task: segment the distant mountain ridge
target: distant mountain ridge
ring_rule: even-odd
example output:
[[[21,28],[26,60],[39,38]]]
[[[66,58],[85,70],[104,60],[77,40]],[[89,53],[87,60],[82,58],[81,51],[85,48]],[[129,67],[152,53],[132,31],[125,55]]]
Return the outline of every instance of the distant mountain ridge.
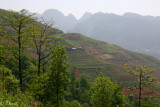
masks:
[[[160,16],[155,17],[151,16],[144,16],[134,13],[129,12],[124,14],[125,15],[118,15],[111,13],[104,13],[100,12],[93,14],[87,12],[78,20],[71,14],[70,13],[67,17],[61,12],[55,9],[47,9],[43,14],[39,15],[36,16],[41,17],[48,21],[53,20],[55,23],[54,27],[56,27],[65,32],[81,33],[82,34],[95,39],[100,40],[118,45],[126,49],[151,55],[155,57],[160,59]]]
[[[73,32],[80,33],[96,39],[115,44],[127,49],[134,51],[140,52],[144,53],[149,54],[156,57],[160,59],[160,30],[160,17],[144,16],[139,15],[134,13],[127,13],[122,16],[114,14],[102,13],[97,13],[93,15],[87,20],[82,22],[81,22],[76,25],[72,31]]]

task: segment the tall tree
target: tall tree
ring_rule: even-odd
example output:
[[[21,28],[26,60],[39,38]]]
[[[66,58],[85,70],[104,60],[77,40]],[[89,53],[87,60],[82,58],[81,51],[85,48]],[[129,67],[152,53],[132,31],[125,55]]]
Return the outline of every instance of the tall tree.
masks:
[[[53,35],[57,33],[58,30],[54,28],[52,28],[53,24],[53,22],[45,22],[43,19],[42,21],[36,22],[32,25],[31,24],[29,31],[30,29],[31,35],[31,40],[32,38],[34,48],[32,49],[36,49],[36,54],[38,55],[37,62],[37,70],[38,76],[40,75],[42,67],[44,68],[44,64],[45,66],[50,59],[49,56],[51,55],[52,51],[52,46],[53,42],[57,40],[58,39],[55,39]],[[52,41],[52,45],[51,43]]]
[[[142,93],[142,87],[150,85],[156,78],[151,75],[154,71],[155,73],[155,69],[148,68],[150,67],[147,65],[143,66],[145,67],[141,66],[136,66],[136,69],[133,69],[127,66],[129,65],[125,64],[125,68],[127,71],[128,72],[133,75],[137,76],[138,77],[137,84],[138,82],[139,96],[139,102],[138,106],[141,107]]]
[[[27,17],[25,10],[21,10],[20,12],[7,11],[3,11],[3,16],[0,17],[2,22],[1,27],[2,28],[1,31],[2,37],[1,35],[1,40],[4,42],[3,45],[7,51],[5,57],[3,58],[8,65],[12,66],[12,68],[17,69],[19,77],[21,90],[22,90],[23,86],[23,71],[22,67],[24,62],[23,62],[22,58],[25,56],[24,51],[25,50],[28,38],[28,34],[27,29],[28,29],[28,25],[33,23],[35,20],[36,19],[32,18],[32,15],[28,15]]]
[[[65,48],[61,46],[57,45],[59,46],[54,47],[52,56],[52,60],[50,69],[51,71],[48,76],[48,79],[46,84],[45,97],[45,101],[49,103],[50,106],[53,105],[56,107],[60,107],[62,103],[63,97],[64,99],[64,94],[66,86],[67,86],[69,81],[70,81],[69,76],[69,66],[67,62],[67,57],[65,52]]]

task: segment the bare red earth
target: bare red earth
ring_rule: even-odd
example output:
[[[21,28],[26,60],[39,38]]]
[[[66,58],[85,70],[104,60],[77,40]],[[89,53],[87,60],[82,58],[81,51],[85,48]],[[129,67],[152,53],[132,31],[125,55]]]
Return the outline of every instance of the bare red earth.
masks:
[[[146,87],[143,87],[142,90],[142,96],[143,98],[148,97],[160,97],[160,93],[150,89]],[[123,86],[122,91],[125,95],[125,96],[129,96],[131,94],[135,96],[136,94],[138,97],[139,93],[139,89],[134,89],[134,90],[127,88],[129,87],[124,87]]]

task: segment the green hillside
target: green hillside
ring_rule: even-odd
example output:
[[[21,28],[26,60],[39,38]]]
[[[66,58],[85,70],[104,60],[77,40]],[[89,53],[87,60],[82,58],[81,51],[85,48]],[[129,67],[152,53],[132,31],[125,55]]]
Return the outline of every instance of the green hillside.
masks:
[[[159,72],[160,68],[159,70],[160,61],[151,56],[134,52],[129,51],[122,48],[118,46],[100,41],[89,38],[84,36],[80,34],[72,33],[68,33],[70,34],[65,34],[64,39],[60,43],[66,46],[67,53],[69,57],[69,61],[71,65],[72,69],[79,69],[77,70],[81,73],[86,73],[91,80],[93,80],[93,78],[96,78],[99,73],[99,72],[103,72],[105,75],[109,76],[112,80],[122,84],[125,85],[131,84],[131,82],[133,82],[135,78],[126,72],[125,73],[125,69],[123,67],[124,64],[127,64],[133,67],[135,67],[137,65],[149,65],[152,67],[157,69],[156,75],[154,75],[158,77],[160,73]]]
[[[52,22],[50,23],[32,18],[32,15],[26,16],[25,10],[21,10],[20,12],[6,11],[0,10],[0,17],[1,24],[0,25],[0,98],[1,106],[15,106],[24,107],[28,106],[35,107],[93,107],[125,107],[131,107],[138,104],[148,105],[151,101],[155,106],[159,105],[160,89],[160,76],[159,67],[160,61],[150,56],[125,50],[118,46],[100,41],[88,38],[80,34],[72,33],[62,34],[64,33],[56,28],[52,28]],[[129,74],[124,68],[124,64],[128,64],[131,69],[136,67],[136,65],[142,65],[135,69],[141,73],[133,72],[129,69],[133,74],[136,74],[137,78]],[[151,68],[157,68],[157,72],[152,75],[159,77],[158,81],[152,82],[156,79],[151,77],[153,76],[148,74],[155,70]],[[135,86],[134,81],[138,79],[139,76],[139,84]],[[143,69],[143,65],[151,65],[151,67],[145,66]],[[135,90],[132,90],[130,86],[134,86]],[[149,86],[151,82],[153,85]]]

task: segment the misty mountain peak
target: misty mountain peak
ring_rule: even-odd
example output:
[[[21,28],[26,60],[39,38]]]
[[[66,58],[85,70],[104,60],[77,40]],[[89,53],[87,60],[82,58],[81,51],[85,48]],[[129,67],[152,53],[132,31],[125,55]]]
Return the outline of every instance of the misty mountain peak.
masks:
[[[69,19],[73,21],[77,20],[74,15],[70,13],[67,17]]]
[[[90,16],[93,15],[89,12],[85,12],[83,16],[84,17]]]
[[[61,12],[55,9],[50,9],[46,10],[43,14],[45,17],[46,15],[49,16],[53,15],[58,16],[63,16],[65,15]]]
[[[85,12],[83,16],[79,19],[79,22],[85,21],[86,20],[92,16],[93,15],[89,12]]]
[[[124,17],[133,18],[138,18],[142,17],[142,16],[136,13],[128,12],[123,14]]]

